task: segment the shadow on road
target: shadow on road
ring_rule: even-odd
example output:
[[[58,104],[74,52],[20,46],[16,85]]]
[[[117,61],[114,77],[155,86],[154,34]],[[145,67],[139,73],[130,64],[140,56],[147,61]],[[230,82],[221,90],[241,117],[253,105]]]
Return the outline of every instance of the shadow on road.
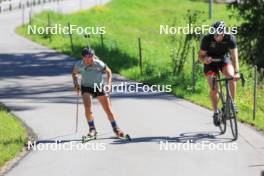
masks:
[[[0,54],[0,82],[2,82],[0,89],[0,99],[30,99],[38,101],[47,102],[57,102],[74,103],[75,101],[70,97],[66,97],[62,95],[58,94],[53,95],[49,97],[49,94],[56,93],[64,93],[68,91],[74,95],[70,75],[73,64],[75,61],[68,56],[53,52],[40,52],[36,53],[28,53],[6,54]],[[61,76],[64,75],[69,75],[69,83],[61,81],[57,83],[53,81],[53,77]],[[12,107],[11,110],[26,110],[30,109],[30,107]],[[40,77],[45,77],[50,78],[50,82],[46,83],[47,84],[43,83],[43,79]]]
[[[0,66],[1,70],[0,75],[0,80],[3,80],[9,78],[19,78],[25,76],[33,77],[44,76],[56,76],[60,75],[69,74],[71,70],[73,62],[75,62],[71,59],[69,59],[69,56],[63,55],[59,53],[51,52],[41,52],[37,53],[29,53],[7,54],[0,54]]]
[[[36,144],[41,144],[54,143],[58,143],[59,145],[59,143],[76,142],[82,142],[81,135],[80,137],[76,139],[75,137],[73,140],[72,136],[77,134],[75,133],[75,131],[74,133],[70,133],[57,136],[52,137],[47,139],[48,138],[44,139],[41,139],[36,141]],[[110,134],[108,131],[108,133],[104,133],[97,135],[97,139],[95,140],[100,140],[113,139],[117,139],[114,137],[103,137]]]
[[[71,77],[71,71],[73,64],[77,61],[68,56],[53,52],[38,52],[34,53],[24,53],[4,54],[0,54],[0,82],[4,82],[0,88],[0,99],[18,99],[31,100],[40,103],[62,103],[75,104],[75,101]],[[179,100],[175,96],[162,92],[150,92],[152,91],[145,92],[141,89],[138,89],[138,92],[118,92],[116,88],[111,95],[112,101],[125,98],[147,99]],[[117,75],[113,77],[113,84],[120,84],[127,82],[127,84],[122,87],[126,89],[130,86],[135,86],[137,82],[132,82],[120,76]],[[65,75],[69,76],[68,80],[59,82],[53,81],[53,77],[62,76]],[[19,111],[28,110],[32,107],[13,107],[11,108]],[[42,77],[50,78],[51,81],[44,83]],[[135,88],[131,90],[135,91]]]
[[[146,143],[151,142],[158,143],[159,145],[160,142],[179,143],[188,143],[186,142],[193,143],[200,143],[204,141],[206,142],[215,143],[228,143],[233,142],[233,139],[229,138],[220,137],[221,135],[221,133],[216,131],[203,131],[201,132],[194,132],[182,133],[175,137],[163,136],[155,136],[145,137],[141,137],[133,138],[132,136],[132,141],[127,142],[127,141],[118,140],[113,142],[112,144],[118,144],[137,143]]]
[[[58,144],[62,143],[75,142],[82,142],[81,136],[80,138],[70,139],[63,139],[59,140],[61,139],[53,140],[49,139],[45,140],[46,139],[41,140],[37,140],[36,143],[36,145],[41,144],[57,143]],[[98,141],[102,140],[117,139],[114,137],[97,137],[97,139],[93,140],[90,141]]]
[[[221,135],[222,134],[216,131],[202,131],[200,132],[194,132],[182,133],[179,135],[175,137],[161,136],[139,137],[133,138],[132,136],[132,141],[128,141],[123,139],[118,139],[115,137],[102,137],[109,134],[109,133],[102,134],[97,137],[96,141],[105,140],[112,140],[114,141],[109,144],[120,144],[141,143],[150,143],[148,142],[160,144],[160,142],[177,143],[200,143],[204,141],[204,142],[215,143],[229,143],[234,141],[230,138],[226,138],[220,137]],[[65,139],[60,139],[58,138],[64,137],[68,137],[72,135],[73,134],[68,134],[66,135],[58,136],[54,138],[37,140],[35,145],[41,144],[58,143],[56,144],[71,142],[82,142],[81,137],[72,139],[73,138]],[[59,139],[54,139],[57,138]]]

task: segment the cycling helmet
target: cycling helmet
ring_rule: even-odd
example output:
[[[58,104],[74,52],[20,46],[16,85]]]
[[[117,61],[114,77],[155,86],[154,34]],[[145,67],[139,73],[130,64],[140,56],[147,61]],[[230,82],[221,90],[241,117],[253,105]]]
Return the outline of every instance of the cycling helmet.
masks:
[[[83,57],[87,55],[92,56],[95,54],[94,50],[91,48],[83,48],[82,51],[82,55]]]
[[[214,34],[220,34],[225,33],[226,26],[224,21],[222,20],[223,21],[218,21],[213,24],[212,25],[213,30],[214,28]]]

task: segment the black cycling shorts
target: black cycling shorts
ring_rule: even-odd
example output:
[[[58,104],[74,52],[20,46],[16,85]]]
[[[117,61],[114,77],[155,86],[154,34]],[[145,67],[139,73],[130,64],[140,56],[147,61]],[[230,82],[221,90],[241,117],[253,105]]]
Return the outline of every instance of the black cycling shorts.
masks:
[[[231,61],[229,60],[225,60],[227,61],[213,62],[209,64],[204,64],[204,74],[207,76],[216,76],[219,72],[220,71],[222,72],[224,67],[226,67],[226,66],[231,64]]]
[[[93,89],[95,88],[89,87],[81,86],[81,92],[82,94],[87,93],[91,94],[93,98],[94,97],[95,98],[99,96],[103,96],[106,95],[104,91],[105,90],[100,90],[99,88]]]

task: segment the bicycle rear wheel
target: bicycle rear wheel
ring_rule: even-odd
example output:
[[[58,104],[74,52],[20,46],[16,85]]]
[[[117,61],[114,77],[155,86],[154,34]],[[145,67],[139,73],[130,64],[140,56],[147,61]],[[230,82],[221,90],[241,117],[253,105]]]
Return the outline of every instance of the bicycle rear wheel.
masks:
[[[229,116],[231,131],[233,136],[233,140],[237,140],[238,136],[238,133],[237,120],[236,114],[233,101],[230,98],[229,105],[229,109],[228,107],[229,111]]]

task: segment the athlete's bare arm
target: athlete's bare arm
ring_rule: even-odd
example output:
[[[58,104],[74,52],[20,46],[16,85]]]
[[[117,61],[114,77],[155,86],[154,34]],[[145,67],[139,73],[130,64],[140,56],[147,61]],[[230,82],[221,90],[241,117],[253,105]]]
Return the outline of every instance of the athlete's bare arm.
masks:
[[[239,72],[239,68],[238,53],[238,49],[236,48],[234,49],[230,49],[230,52],[233,64],[235,72],[238,73]]]
[[[110,68],[108,67],[107,66],[104,72],[106,73],[106,80],[107,84],[110,89],[110,90],[107,91],[111,92],[112,80],[112,72]]]
[[[198,57],[201,62],[206,64],[210,64],[212,62],[212,58],[211,57],[207,57],[207,52],[201,49],[199,52]]]
[[[73,66],[72,73],[72,77],[74,85],[76,91],[79,92],[80,88],[78,81],[78,77],[79,71],[74,67]]]

